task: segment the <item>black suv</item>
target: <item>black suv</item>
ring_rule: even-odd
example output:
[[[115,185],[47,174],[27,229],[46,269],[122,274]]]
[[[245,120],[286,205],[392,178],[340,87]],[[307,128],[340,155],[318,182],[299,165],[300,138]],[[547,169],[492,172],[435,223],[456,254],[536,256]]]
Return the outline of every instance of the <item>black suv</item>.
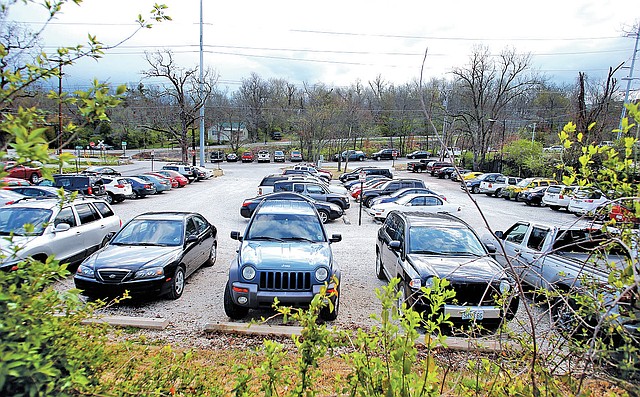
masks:
[[[380,160],[389,160],[397,158],[399,153],[397,149],[394,149],[389,148],[385,149],[382,149],[372,154],[371,157],[372,158],[379,161]]]
[[[61,187],[68,191],[76,191],[80,194],[87,196],[94,196],[100,198],[105,198],[107,193],[103,180],[100,176],[87,174],[58,174],[53,175],[54,181],[54,186],[59,188]]]
[[[217,163],[221,162],[225,160],[225,153],[221,151],[213,151],[211,152],[210,153],[210,162],[213,163]]]
[[[313,204],[305,200],[279,199],[277,193],[264,200],[256,209],[243,235],[236,231],[231,232],[231,238],[241,242],[235,258],[230,265],[229,278],[224,291],[224,311],[231,319],[241,319],[248,314],[249,309],[269,308],[273,305],[275,297],[284,305],[307,306],[326,284],[333,306],[333,311],[328,305],[320,311],[320,318],[329,321],[336,319],[339,307],[340,271],[333,256],[330,244],[341,241],[341,235],[335,234],[329,237]]]
[[[383,195],[388,195],[398,190],[405,188],[426,188],[426,187],[423,181],[418,179],[411,179],[407,178],[403,179],[390,180],[386,182],[378,188],[372,189],[364,189],[360,195],[360,199],[365,207],[370,207],[372,200],[377,197]]]
[[[392,179],[393,175],[389,169],[373,167],[359,167],[354,170],[350,172],[344,173],[340,175],[339,180],[344,183],[345,182],[358,179],[360,172],[364,172],[367,176],[372,175],[377,175],[385,177]]]
[[[273,186],[273,192],[292,192],[300,194],[304,196],[310,197],[315,200],[324,201],[338,205],[344,210],[350,208],[350,202],[347,195],[333,192],[325,185],[322,183],[311,181],[288,180],[286,181],[276,181]]]
[[[379,279],[399,278],[398,290],[401,294],[398,304],[400,310],[402,303],[419,311],[425,312],[425,317],[439,314],[429,312],[431,306],[422,295],[421,287],[434,287],[434,277],[447,279],[456,293],[455,297],[448,301],[441,310],[450,316],[450,320],[454,323],[466,325],[477,323],[487,327],[494,328],[514,317],[519,304],[514,282],[506,273],[505,269],[491,257],[490,253],[495,251],[495,247],[482,244],[477,234],[466,222],[452,215],[392,211],[388,216],[378,232],[376,244],[376,274]],[[501,306],[500,297],[505,297]]]

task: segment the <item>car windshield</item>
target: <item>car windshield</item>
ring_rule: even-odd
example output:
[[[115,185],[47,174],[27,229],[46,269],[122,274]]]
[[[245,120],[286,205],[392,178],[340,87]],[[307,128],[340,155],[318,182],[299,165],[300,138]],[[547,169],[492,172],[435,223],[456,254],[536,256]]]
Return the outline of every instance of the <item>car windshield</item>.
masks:
[[[25,236],[42,235],[52,215],[52,211],[49,209],[6,207],[0,209],[0,235],[7,236],[12,233],[17,236]],[[32,226],[34,230],[30,231]]]
[[[414,226],[409,228],[409,253],[416,253],[438,255],[460,255],[483,256],[487,254],[481,243],[473,232],[465,228],[440,228],[421,226]]]
[[[182,222],[178,220],[140,219],[129,222],[110,242],[114,245],[146,245],[169,246],[178,246],[182,244],[184,235],[182,228]]]
[[[521,187],[523,188],[528,186],[533,180],[532,178],[527,178],[522,180],[516,184],[517,187]]]
[[[268,214],[257,214],[251,223],[246,240],[253,240],[300,241],[321,242],[325,241],[323,230],[319,220],[314,215],[288,214]]]

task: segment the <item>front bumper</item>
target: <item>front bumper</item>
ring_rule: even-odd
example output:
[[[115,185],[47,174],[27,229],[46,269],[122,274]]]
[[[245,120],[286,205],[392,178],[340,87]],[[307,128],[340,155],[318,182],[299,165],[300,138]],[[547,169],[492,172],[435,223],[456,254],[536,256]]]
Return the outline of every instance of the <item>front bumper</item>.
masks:
[[[169,292],[171,287],[169,282],[166,282],[164,277],[160,278],[127,282],[123,283],[105,283],[97,280],[74,275],[74,281],[76,288],[82,290],[81,294],[92,297],[113,297],[122,296],[127,289],[129,291],[129,295],[134,297],[147,296],[158,296]]]
[[[240,306],[252,309],[263,308],[268,308],[272,307],[275,297],[284,306],[304,307],[309,305],[315,295],[318,294],[324,284],[312,285],[311,291],[259,291],[257,284],[238,282],[232,283],[231,293],[233,301]],[[238,298],[246,298],[246,302],[240,303]],[[238,290],[249,291],[247,292],[241,292]]]

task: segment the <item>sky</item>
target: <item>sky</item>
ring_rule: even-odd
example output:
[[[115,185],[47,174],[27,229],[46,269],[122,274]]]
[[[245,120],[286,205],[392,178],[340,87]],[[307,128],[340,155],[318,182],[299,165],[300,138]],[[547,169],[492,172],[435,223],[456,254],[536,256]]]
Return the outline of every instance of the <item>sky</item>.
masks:
[[[452,69],[466,66],[474,47],[485,46],[495,56],[507,48],[531,56],[531,68],[559,84],[574,84],[580,71],[595,80],[606,78],[609,68],[625,63],[615,76],[619,79],[628,77],[635,44],[634,28],[640,21],[640,9],[630,0],[542,0],[527,2],[495,0],[473,1],[407,1],[351,0],[297,1],[285,0],[268,2],[251,0],[219,1],[203,0],[203,20],[204,66],[212,68],[218,75],[218,85],[235,92],[242,80],[255,73],[264,79],[283,78],[297,85],[323,83],[332,86],[347,87],[358,81],[365,85],[379,76],[385,82],[399,85],[418,80],[426,51],[423,81],[438,78],[452,79]],[[142,81],[148,85],[156,82],[143,79],[142,71],[149,69],[144,53],[170,49],[181,68],[199,67],[200,0],[163,0],[173,21],[154,24],[153,28],[140,30],[133,37],[109,52],[100,61],[84,60],[65,70],[64,85],[82,88],[95,78],[115,85]],[[45,29],[42,36],[45,49],[85,42],[88,33],[94,35],[106,45],[115,45],[136,31],[136,15],[148,15],[153,3],[145,0],[84,0],[81,6],[67,5],[57,19]],[[7,19],[24,23],[33,30],[39,29],[46,16],[38,6],[17,4],[11,8]],[[640,77],[640,59],[635,64],[634,77]],[[640,90],[640,80],[633,79],[632,89]],[[620,80],[621,87],[626,89],[626,80]]]

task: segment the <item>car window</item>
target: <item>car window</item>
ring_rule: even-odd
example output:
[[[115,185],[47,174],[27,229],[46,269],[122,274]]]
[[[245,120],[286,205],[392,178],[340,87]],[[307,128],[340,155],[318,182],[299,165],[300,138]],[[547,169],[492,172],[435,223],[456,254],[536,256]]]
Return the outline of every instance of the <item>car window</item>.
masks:
[[[248,234],[247,239],[296,239],[300,238],[316,242],[324,241],[324,236],[321,224],[316,217],[309,215],[287,214],[263,214],[257,213],[252,222]]]
[[[81,225],[87,224],[96,220],[101,219],[96,209],[92,206],[87,203],[79,204],[74,206],[78,214],[79,219]]]
[[[196,226],[193,218],[191,218],[187,220],[186,229],[186,236],[198,235],[198,229]]]
[[[320,186],[314,185],[307,185],[307,193],[314,194],[323,194],[324,192],[324,191]]]
[[[207,230],[208,226],[206,221],[202,218],[198,216],[194,216],[193,219],[197,229],[199,235],[203,233]]]
[[[66,223],[73,227],[77,226],[77,224],[75,216],[71,208],[72,207],[65,207],[58,213],[54,220],[54,225],[57,226],[62,223]]]
[[[505,234],[505,240],[511,242],[518,244],[522,243],[522,242],[529,227],[527,224],[517,224]]]
[[[51,211],[46,209],[28,208],[9,208],[5,207],[0,210],[0,235],[8,236],[12,233],[19,236],[30,235],[41,235],[43,232],[51,216]],[[33,226],[33,231],[28,233],[24,226],[24,225],[29,224]]]
[[[94,202],[93,204],[97,209],[98,211],[102,216],[104,218],[110,217],[115,215],[112,209],[106,203],[102,202]]]
[[[419,197],[416,197],[412,199],[411,200],[409,203],[406,204],[409,206],[424,206],[425,204],[425,197],[423,196]]]
[[[537,227],[533,227],[527,243],[527,247],[535,250],[540,251],[542,248],[543,243],[546,237],[549,232],[549,229]]]
[[[294,184],[294,188],[293,191],[297,193],[304,193],[305,189],[303,184]]]
[[[441,228],[420,226],[412,226],[409,231],[409,252],[413,253],[434,254],[457,254],[461,255],[468,254],[478,256],[484,256],[486,253],[481,243],[475,234],[470,230],[466,228],[454,227]]]
[[[443,204],[441,200],[436,197],[424,197],[425,201],[425,206],[434,206],[441,205]]]

